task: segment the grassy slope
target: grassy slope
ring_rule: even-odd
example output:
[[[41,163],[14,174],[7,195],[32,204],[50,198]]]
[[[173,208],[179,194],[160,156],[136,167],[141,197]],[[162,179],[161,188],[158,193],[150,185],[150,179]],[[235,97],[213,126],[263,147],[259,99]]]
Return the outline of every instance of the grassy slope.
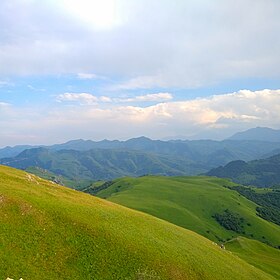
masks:
[[[243,237],[239,237],[226,243],[226,248],[238,255],[241,258],[245,260],[249,263],[273,275],[276,279],[280,279],[280,269],[279,265],[280,259],[280,251],[267,245],[255,240],[251,240]]]
[[[192,232],[145,214],[69,189],[54,184],[24,172],[0,166],[0,279],[15,278],[48,280],[53,279],[196,279],[273,279],[269,275],[249,265],[240,259],[214,245],[208,240]]]
[[[230,239],[236,237],[240,234],[227,230],[220,226],[212,216],[216,213],[222,212],[227,208],[245,218],[245,236],[253,238],[262,241],[267,241],[275,246],[280,245],[280,227],[272,223],[265,221],[256,215],[256,204],[239,195],[237,192],[224,188],[223,185],[228,185],[233,184],[226,180],[212,177],[170,177],[147,176],[139,178],[129,178],[117,179],[109,188],[99,192],[98,196],[109,199],[109,200],[153,215],[166,220],[183,227],[194,231],[210,239],[217,241]]]

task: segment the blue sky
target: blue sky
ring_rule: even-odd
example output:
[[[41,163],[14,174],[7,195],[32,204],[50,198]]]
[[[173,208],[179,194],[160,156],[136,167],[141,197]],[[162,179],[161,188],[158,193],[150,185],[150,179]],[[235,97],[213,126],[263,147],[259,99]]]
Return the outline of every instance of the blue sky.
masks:
[[[279,0],[220,0],[216,1],[204,0],[195,1],[147,0],[60,0],[3,0],[0,4],[0,125],[1,133],[0,146],[22,144],[50,144],[78,138],[95,139],[125,139],[143,135],[156,139],[183,137],[187,139],[206,138],[223,139],[238,131],[257,126],[268,126],[280,130],[280,66],[280,39],[278,35],[280,28],[279,12],[280,4]]]

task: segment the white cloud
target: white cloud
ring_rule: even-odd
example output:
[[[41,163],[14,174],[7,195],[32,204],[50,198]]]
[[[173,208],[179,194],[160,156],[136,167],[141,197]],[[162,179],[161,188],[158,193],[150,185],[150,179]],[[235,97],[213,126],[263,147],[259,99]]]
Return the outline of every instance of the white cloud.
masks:
[[[134,137],[142,135],[157,139],[181,134],[187,138],[195,137],[214,137],[218,139],[223,139],[238,131],[258,126],[265,126],[280,129],[280,90],[268,90],[254,91],[242,90],[237,92],[183,101],[170,101],[145,107],[120,105],[120,103],[112,103],[106,108],[106,104],[91,106],[81,106],[73,104],[72,106],[62,106],[58,104],[49,111],[41,108],[20,108],[9,106],[5,103],[0,103],[0,126],[1,134],[0,145],[9,144],[36,143],[50,143],[50,138],[53,143],[79,138],[94,139],[121,139]],[[62,97],[64,99],[81,102],[96,102],[96,97],[89,94],[69,94]]]
[[[60,102],[65,101],[75,102],[79,102],[81,104],[89,104],[87,105],[96,104],[97,100],[99,99],[95,96],[91,94],[87,93],[65,93],[57,96],[56,100]]]
[[[95,30],[107,30],[114,29],[122,23],[122,19],[119,17],[116,2],[115,0],[105,0],[101,1],[97,0],[62,0],[58,2],[64,10],[65,8],[69,14],[78,20],[79,20],[89,27]]]
[[[8,85],[9,83],[5,81],[0,81],[0,87]]]
[[[101,96],[100,98],[99,96],[99,100],[102,102],[112,102],[112,99],[109,97],[105,96]]]
[[[1,81],[0,79],[0,88],[3,87],[13,86],[14,84],[8,81],[3,80]]]
[[[64,93],[57,96],[56,99],[59,102],[77,102],[83,105],[83,104],[92,105],[92,104],[96,105],[97,102],[110,103],[112,102],[117,103],[131,103],[152,102],[160,102],[169,101],[173,98],[172,94],[168,93],[158,93],[142,95],[137,96],[129,98],[113,98],[106,96],[97,97],[89,93]]]
[[[0,108],[3,107],[1,108],[5,107],[10,106],[10,104],[5,102],[0,102]]]
[[[157,75],[145,76],[140,76],[130,79],[129,80],[119,84],[115,85],[109,87],[109,90],[123,90],[142,89],[147,89],[155,87],[163,87],[163,88],[168,86],[168,84],[161,73]]]
[[[3,0],[0,3],[0,30],[5,30],[0,37],[0,74],[6,75],[27,74],[48,74],[81,73],[80,78],[97,78],[90,72],[94,71],[102,76],[125,81],[116,88],[123,89],[163,87],[181,87],[192,88],[230,80],[236,80],[246,78],[278,78],[280,74],[279,63],[280,36],[275,36],[280,28],[280,20],[278,12],[280,8],[280,0],[240,0],[214,1],[154,0],[131,1],[125,0],[116,1],[115,12],[124,20],[122,25],[108,30],[96,30],[91,28],[91,24],[70,14],[66,8],[61,8],[59,1],[37,1]],[[95,17],[90,7],[92,1],[80,1],[85,4],[79,11],[88,11],[93,21],[101,16],[97,11]]]
[[[154,94],[150,94],[138,96],[135,97],[136,102],[137,101],[142,101],[146,102],[149,101],[165,101],[173,99],[173,98],[172,94],[168,93],[158,93]]]
[[[81,119],[86,122],[93,123],[100,128],[104,125],[108,130],[108,137],[114,138],[125,137],[132,137],[136,135],[147,135],[155,138],[159,138],[172,135],[183,135],[190,136],[205,130],[215,130],[220,131],[220,139],[229,136],[223,133],[231,134],[241,129],[257,126],[266,126],[279,128],[280,120],[280,90],[266,90],[251,92],[253,91],[243,90],[235,93],[216,95],[206,98],[200,98],[191,100],[161,103],[143,108],[135,106],[120,106],[116,105],[107,109],[95,108],[84,110],[78,114]],[[114,133],[109,132],[114,125],[123,127],[128,129],[118,133],[113,129]],[[107,137],[106,132],[103,137]]]
[[[43,88],[38,88],[31,85],[27,85],[28,88],[33,91],[38,91],[43,92],[47,90]]]
[[[118,98],[114,99],[114,101],[119,102],[129,103],[132,102],[159,102],[168,101],[172,99],[174,99],[173,98],[172,94],[168,93],[156,93],[154,94],[149,94],[137,96],[130,98]]]
[[[77,75],[78,79],[84,80],[101,79],[105,79],[105,77],[101,76],[91,73],[78,73]]]

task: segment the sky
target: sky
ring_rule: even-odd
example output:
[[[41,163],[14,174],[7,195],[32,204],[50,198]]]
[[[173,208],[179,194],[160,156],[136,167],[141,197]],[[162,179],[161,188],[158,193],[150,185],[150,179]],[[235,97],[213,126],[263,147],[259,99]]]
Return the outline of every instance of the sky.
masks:
[[[47,144],[60,143],[73,139],[118,139],[123,140],[144,135],[153,139],[224,139],[237,132],[258,126],[265,126],[280,130],[280,0],[66,0],[0,0],[0,147],[22,144]]]

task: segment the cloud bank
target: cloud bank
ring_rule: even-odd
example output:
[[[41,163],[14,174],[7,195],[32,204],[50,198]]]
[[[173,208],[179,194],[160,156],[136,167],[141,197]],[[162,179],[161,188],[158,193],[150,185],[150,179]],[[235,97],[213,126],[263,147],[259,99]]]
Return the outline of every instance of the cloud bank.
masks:
[[[80,106],[78,102],[69,107],[62,102],[52,109],[47,111],[39,110],[20,109],[12,106],[0,103],[0,112],[1,116],[0,127],[2,134],[0,144],[9,143],[17,144],[25,142],[29,139],[29,143],[55,143],[77,138],[83,138],[100,140],[105,138],[114,139],[124,139],[144,135],[156,139],[172,136],[182,135],[186,138],[192,138],[201,137],[223,139],[240,130],[258,126],[266,126],[279,129],[280,119],[280,90],[268,90],[256,91],[242,90],[237,92],[184,101],[169,101],[145,107],[116,104],[107,108],[97,105]],[[70,95],[70,99],[83,99],[96,102],[95,98],[83,93],[79,95]]]
[[[116,17],[118,24],[111,23],[111,29],[100,29],[92,23],[72,13],[76,10],[69,12],[68,1],[49,1],[1,0],[0,5],[0,75],[30,75],[79,73],[80,79],[94,79],[98,76],[82,73],[96,73],[108,77],[119,77],[122,82],[113,86],[118,89],[185,87],[192,88],[208,85],[227,80],[249,78],[274,78],[280,75],[279,37],[280,23],[279,16],[280,0],[237,0],[217,1],[153,0],[132,1],[124,0],[106,1],[108,8],[99,6],[104,18],[112,16]],[[72,6],[76,3],[77,11],[93,11],[91,1],[78,1],[70,0]],[[96,21],[101,17],[96,11],[89,17]]]
[[[96,104],[104,102],[107,103],[111,102],[118,103],[131,103],[152,102],[160,102],[167,101],[173,99],[173,98],[172,94],[168,93],[156,93],[136,96],[128,98],[113,98],[106,96],[97,97],[92,94],[88,93],[65,93],[58,95],[56,99],[59,102],[78,102],[79,104],[90,105]]]

